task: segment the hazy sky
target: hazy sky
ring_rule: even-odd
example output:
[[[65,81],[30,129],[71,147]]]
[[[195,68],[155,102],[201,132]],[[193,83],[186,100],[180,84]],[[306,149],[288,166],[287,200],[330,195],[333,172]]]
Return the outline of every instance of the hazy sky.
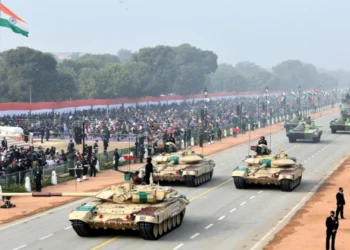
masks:
[[[270,67],[286,59],[297,59],[330,69],[350,69],[350,54],[348,48],[350,44],[350,34],[348,29],[350,22],[350,0],[210,0],[124,0],[123,4],[116,0],[0,0],[4,4],[29,24],[29,39],[13,33],[6,29],[0,28],[0,51],[19,46],[27,46],[47,52],[67,52],[116,53],[121,47],[135,51],[145,46],[168,45],[178,45],[182,43],[189,43],[200,48],[214,51],[219,57],[219,61],[234,64],[240,61],[252,61],[264,67]]]

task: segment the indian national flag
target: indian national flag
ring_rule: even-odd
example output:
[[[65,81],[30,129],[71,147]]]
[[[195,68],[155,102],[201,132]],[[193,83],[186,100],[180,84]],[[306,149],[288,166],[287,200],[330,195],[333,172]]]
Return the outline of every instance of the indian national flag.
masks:
[[[2,4],[0,4],[0,27],[5,27],[10,29],[14,32],[22,35],[28,37],[29,32],[28,31],[26,22],[15,14],[10,10]]]
[[[291,95],[296,98],[296,95],[294,91],[291,91]]]

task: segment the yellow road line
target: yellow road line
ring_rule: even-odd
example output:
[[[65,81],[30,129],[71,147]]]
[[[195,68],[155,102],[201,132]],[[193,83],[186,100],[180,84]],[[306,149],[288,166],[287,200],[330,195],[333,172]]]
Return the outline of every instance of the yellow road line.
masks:
[[[232,180],[231,178],[228,180],[223,182],[212,188],[207,190],[196,196],[190,199],[190,203],[191,202],[197,199],[210,192],[215,190],[220,187],[230,182]]]
[[[112,238],[106,241],[91,249],[92,250],[96,250],[101,248],[108,244],[112,243],[113,242],[119,238],[119,236]]]
[[[190,201],[191,202],[217,189],[222,186],[223,186],[232,181],[232,178],[229,179],[207,190],[203,192],[198,195],[191,198]],[[120,237],[115,237],[113,238],[108,240],[93,248],[90,250],[96,250],[101,248],[106,245],[111,243],[118,239]],[[299,144],[297,144],[287,150],[283,151],[285,152],[289,151],[301,145]]]

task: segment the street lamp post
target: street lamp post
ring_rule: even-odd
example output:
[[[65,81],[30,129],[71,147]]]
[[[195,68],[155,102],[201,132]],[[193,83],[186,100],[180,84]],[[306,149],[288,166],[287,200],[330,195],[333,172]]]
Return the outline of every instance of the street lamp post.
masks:
[[[301,107],[301,87],[299,84],[298,89],[298,104],[299,108],[298,106],[299,110],[299,114],[301,115],[302,112]]]
[[[268,87],[266,87],[265,90],[265,116],[267,120],[268,106]]]
[[[204,137],[205,132],[207,129],[207,108],[205,104],[204,103],[204,107],[201,110],[201,114],[202,124],[200,134],[200,145],[202,148],[202,153],[203,155]],[[205,98],[206,100],[208,96],[208,92],[206,86],[203,91],[203,94]]]

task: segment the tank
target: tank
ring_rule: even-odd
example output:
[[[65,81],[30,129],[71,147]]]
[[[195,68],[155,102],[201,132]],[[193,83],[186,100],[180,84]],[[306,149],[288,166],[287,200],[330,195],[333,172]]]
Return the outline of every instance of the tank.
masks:
[[[266,158],[261,158],[258,165],[248,164],[244,166],[239,166],[234,169],[232,173],[232,176],[234,184],[237,189],[245,189],[251,184],[274,185],[280,186],[282,191],[291,191],[300,185],[302,179],[302,175],[305,169],[302,165],[297,163],[295,158],[288,157],[288,155],[282,151],[280,153],[270,159]]]
[[[286,135],[291,143],[295,142],[298,140],[311,141],[315,143],[320,142],[322,131],[319,127],[315,126],[314,122],[311,122],[311,124],[301,123],[295,128],[290,130]]]
[[[21,196],[44,197],[62,196],[71,197],[92,197],[91,201],[83,204],[72,211],[69,215],[69,219],[75,232],[82,237],[89,237],[97,235],[100,229],[124,230],[127,229],[139,231],[141,237],[146,240],[157,240],[167,233],[175,229],[181,225],[185,215],[186,207],[189,203],[185,196],[179,195],[177,191],[170,187],[163,187],[155,184],[145,185],[139,185],[132,182],[123,184],[112,186],[102,191],[95,193],[1,193],[0,196]],[[136,173],[131,174],[126,173],[125,176],[127,180],[132,176],[133,180],[137,179]]]
[[[297,127],[300,122],[303,121],[301,117],[300,118],[297,114],[293,114],[293,115],[292,119],[289,120],[285,122],[284,127],[287,132],[296,127]]]
[[[200,154],[196,153],[190,149],[186,150],[187,151],[175,152],[176,148],[175,151],[162,154],[158,156],[153,159],[154,167],[153,178],[155,182],[180,182],[184,183],[187,187],[196,187],[208,182],[212,179],[215,163],[211,160],[205,158]],[[141,179],[144,175],[144,171],[145,167],[142,167],[140,170],[140,174]],[[174,150],[174,146],[172,143],[173,148]],[[169,146],[171,145],[167,143]]]
[[[330,122],[330,127],[332,134],[337,133],[337,131],[349,132],[350,130],[350,119],[345,117],[341,117],[336,119],[335,119]]]

